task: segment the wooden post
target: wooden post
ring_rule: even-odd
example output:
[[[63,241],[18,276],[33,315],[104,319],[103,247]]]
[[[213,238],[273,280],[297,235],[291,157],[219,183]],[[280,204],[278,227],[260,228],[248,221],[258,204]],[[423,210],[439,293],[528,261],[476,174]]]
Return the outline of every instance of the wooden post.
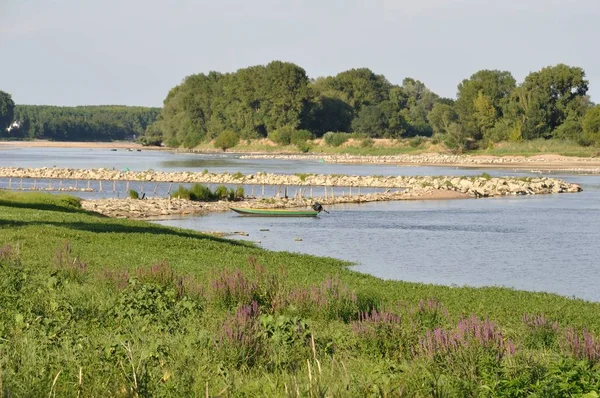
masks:
[[[51,179],[49,179],[48,182],[48,190],[52,190]]]
[[[9,183],[8,188],[11,189],[12,187],[12,178],[9,178]]]
[[[75,189],[78,190],[78,180],[76,180],[75,183]]]
[[[59,185],[58,190],[61,190],[62,188],[62,180],[63,179],[59,180]]]
[[[87,182],[87,190],[88,190],[92,189],[90,188],[91,180],[88,179]]]
[[[264,183],[262,186],[262,193],[261,197],[264,198]]]
[[[327,193],[327,188],[325,185],[324,190],[325,200],[327,200],[328,192]]]
[[[102,180],[99,180],[99,192],[102,192]]]
[[[349,196],[352,197],[352,186],[350,186],[349,189]]]
[[[254,185],[251,185],[252,193],[251,191],[251,196],[254,197]]]
[[[129,180],[127,180],[126,185],[126,191],[129,192]]]
[[[37,179],[34,179],[34,185],[33,189],[36,190],[37,188]]]
[[[140,187],[140,193],[144,192],[143,191],[143,185],[144,185],[142,180]]]
[[[20,184],[19,189],[22,190],[23,188],[23,178],[20,178]]]
[[[113,194],[116,190],[116,180],[113,180]]]
[[[158,187],[159,185],[159,183],[157,182],[153,193],[154,195],[155,196],[156,196]]]
[[[172,186],[172,183],[170,183],[168,189],[168,195],[170,199],[170,194]]]
[[[313,197],[313,187],[311,184],[310,191],[310,196],[312,200]]]

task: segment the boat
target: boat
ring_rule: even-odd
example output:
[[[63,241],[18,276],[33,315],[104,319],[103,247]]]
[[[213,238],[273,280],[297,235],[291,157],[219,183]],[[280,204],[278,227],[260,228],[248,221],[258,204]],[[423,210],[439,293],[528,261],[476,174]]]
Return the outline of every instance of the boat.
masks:
[[[267,217],[314,217],[318,215],[320,211],[312,210],[284,209],[268,209],[246,208],[235,208],[231,207],[230,209],[239,214],[244,216]]]

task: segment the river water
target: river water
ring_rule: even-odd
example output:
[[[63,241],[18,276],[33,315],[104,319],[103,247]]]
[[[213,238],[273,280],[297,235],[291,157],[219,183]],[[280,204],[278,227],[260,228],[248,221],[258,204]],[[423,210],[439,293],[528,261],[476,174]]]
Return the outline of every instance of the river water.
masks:
[[[449,285],[489,286],[494,285],[533,291],[545,291],[600,302],[600,176],[560,174],[554,176],[582,185],[582,193],[483,199],[391,202],[329,206],[330,214],[322,214],[315,219],[246,218],[232,212],[160,221],[156,223],[202,231],[243,232],[249,236],[232,235],[232,238],[253,241],[265,249],[296,252],[339,258],[355,263],[353,269],[383,278]],[[149,151],[133,152],[100,149],[17,148],[0,150],[0,166],[27,167],[99,167],[138,170],[234,172],[320,173],[362,175],[474,175],[486,172],[495,176],[535,176],[533,172],[495,169],[462,169],[451,167],[402,167],[391,165],[362,165],[326,164],[315,161],[257,160],[240,159],[234,155],[196,155]]]

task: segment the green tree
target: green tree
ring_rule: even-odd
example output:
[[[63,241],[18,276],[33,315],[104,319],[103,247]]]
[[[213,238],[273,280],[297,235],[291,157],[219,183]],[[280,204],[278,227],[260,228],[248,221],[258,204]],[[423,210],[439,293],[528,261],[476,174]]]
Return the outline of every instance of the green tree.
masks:
[[[448,134],[450,130],[450,126],[458,121],[458,116],[454,110],[452,105],[441,103],[436,103],[431,111],[427,116],[428,121],[432,128],[435,134],[443,135],[444,134]]]
[[[600,146],[600,104],[588,109],[583,120],[583,129],[584,139],[596,145]]]
[[[494,125],[496,121],[502,118],[510,100],[510,97],[516,86],[516,82],[510,72],[495,70],[481,70],[472,75],[469,79],[463,80],[458,86],[457,99],[455,105],[455,109],[457,113],[465,131],[474,137],[479,139]]]
[[[14,115],[14,111],[15,105],[11,97],[11,95],[3,91],[0,91],[0,136],[7,133],[6,129],[10,126],[13,120]]]
[[[582,68],[560,64],[555,66],[543,68],[541,71],[532,73],[527,76],[522,84],[514,93],[512,97],[511,111],[514,118],[521,121],[523,128],[523,135],[524,139],[545,138],[552,138],[555,130],[568,119],[572,121],[581,119],[589,105],[589,100],[587,96],[588,82],[585,78],[585,74]]]
[[[230,130],[225,130],[220,133],[214,140],[214,146],[223,150],[224,151],[228,149],[236,146],[239,142],[239,136],[234,132]]]

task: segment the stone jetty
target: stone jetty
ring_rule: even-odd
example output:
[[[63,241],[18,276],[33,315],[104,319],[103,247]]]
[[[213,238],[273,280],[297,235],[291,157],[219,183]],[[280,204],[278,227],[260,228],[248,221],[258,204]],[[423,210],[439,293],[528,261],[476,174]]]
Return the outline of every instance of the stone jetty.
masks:
[[[26,168],[1,167],[0,177],[8,178],[59,179],[112,181],[133,181],[183,183],[202,183],[250,185],[300,186],[309,187],[339,187],[400,188],[404,189],[429,188],[465,193],[474,197],[560,193],[581,191],[579,185],[566,182],[560,179],[541,177],[527,178],[504,177],[500,178],[484,175],[472,177],[432,176],[365,176],[310,174],[299,174],[293,175],[266,173],[246,174],[237,173],[233,174],[226,173],[192,172],[123,171],[107,169]]]

